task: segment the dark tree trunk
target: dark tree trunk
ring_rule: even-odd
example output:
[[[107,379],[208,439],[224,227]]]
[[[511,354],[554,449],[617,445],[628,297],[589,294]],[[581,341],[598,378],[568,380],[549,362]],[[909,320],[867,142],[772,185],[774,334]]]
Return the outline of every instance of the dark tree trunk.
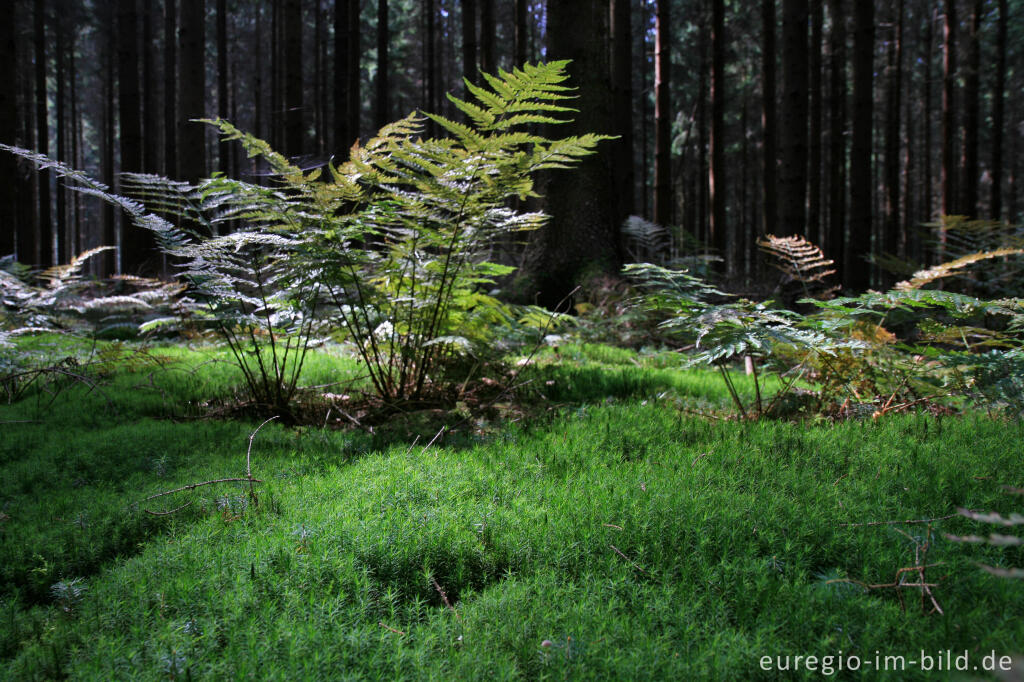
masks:
[[[614,101],[615,133],[621,137],[611,143],[614,147],[615,186],[617,190],[616,224],[620,224],[633,211],[635,178],[633,161],[634,157],[632,108],[633,104],[632,81],[632,42],[631,9],[629,0],[610,0],[610,12],[612,95]]]
[[[138,10],[136,0],[119,0],[118,23],[118,100],[122,173],[139,172],[143,171],[143,149],[139,68],[138,28]],[[122,228],[122,271],[136,274],[151,274],[156,271],[155,242],[150,232],[125,221]]]
[[[957,213],[956,200],[956,178],[957,172],[954,152],[956,140],[956,117],[955,94],[956,62],[956,0],[945,0],[945,12],[943,34],[943,44],[944,64],[942,106],[942,160],[941,164],[942,192],[942,213],[947,216]]]
[[[587,157],[571,172],[552,172],[547,187],[547,202],[552,219],[537,240],[538,251],[533,273],[538,289],[538,302],[553,307],[589,274],[600,272],[617,272],[621,261],[618,249],[618,227],[614,221],[615,203],[611,169],[612,155],[604,151]],[[570,3],[552,0],[548,2],[549,59],[573,59],[569,68],[578,96],[573,105],[580,110],[573,123],[558,127],[555,133],[560,136],[587,132],[604,133],[613,131],[615,122],[612,104],[608,42],[608,5],[606,1],[592,0]]]
[[[359,139],[361,132],[361,25],[360,2],[356,0],[347,0],[349,17],[347,29],[348,29],[348,58],[347,62],[348,84],[346,91],[348,105],[349,136],[351,140]]]
[[[205,125],[191,121],[206,116],[205,107],[205,0],[181,0],[181,23],[179,35],[179,47],[181,63],[180,74],[180,109],[178,113],[178,138],[181,148],[188,151],[179,156],[179,171],[183,179],[194,182],[207,175],[206,162]]]
[[[671,139],[671,123],[672,115],[670,99],[670,78],[671,70],[670,47],[671,43],[670,0],[657,0],[655,27],[655,77],[654,81],[655,95],[655,138],[653,222],[663,225],[669,225],[672,221]]]
[[[425,0],[424,9],[426,17],[425,56],[425,67],[426,105],[427,110],[432,113],[438,113],[438,67],[436,53],[436,13],[435,0]],[[434,133],[434,126],[429,129]]]
[[[116,16],[114,3],[108,3],[105,12],[106,25],[109,32],[103,55],[105,76],[104,81],[103,152],[103,182],[109,187],[114,187],[115,171],[115,90],[116,32],[114,28]],[[103,217],[102,245],[116,247],[119,216],[110,204],[104,202]],[[108,251],[104,256],[102,275],[114,274],[118,269],[118,260],[114,251]]]
[[[155,81],[154,62],[155,56],[152,47],[154,43],[153,20],[153,0],[143,0],[143,14],[142,21],[143,27],[142,44],[144,48],[142,52],[143,146],[143,170],[148,173],[158,173],[160,169],[160,135],[159,112],[157,106],[157,85]]]
[[[900,100],[902,85],[902,68],[903,16],[904,4],[903,0],[896,0],[893,8],[896,15],[891,24],[892,34],[887,48],[886,81],[887,92],[886,99],[884,173],[884,210],[881,252],[888,255],[899,255],[901,244],[906,243],[901,234],[900,207],[900,122]],[[893,284],[894,280],[885,282],[886,286]]]
[[[478,49],[477,42],[476,19],[476,0],[461,0],[462,16],[462,52],[463,76],[471,82],[476,83],[479,79],[477,64],[477,53]],[[468,89],[465,96],[468,100],[471,96]]]
[[[375,122],[378,129],[382,127],[390,121],[388,44],[389,40],[388,29],[388,0],[378,0],[377,7],[377,61],[376,88]]]
[[[55,77],[56,93],[55,110],[56,154],[58,161],[68,163],[67,103],[66,68],[67,52],[66,43],[67,17],[58,7],[53,17],[53,33],[55,37],[55,60],[56,70]],[[67,192],[65,183],[58,181],[56,185],[55,199],[56,209],[56,253],[55,258],[57,263],[69,263],[67,244]]]
[[[725,157],[725,46],[724,23],[724,0],[712,0],[711,44],[712,62],[710,89],[711,113],[711,127],[709,140],[710,164],[708,179],[710,207],[710,240],[716,250],[725,260],[726,273],[730,276],[735,276],[739,257],[738,242],[735,234],[730,234],[726,222],[727,191]]]
[[[14,2],[2,2],[0,6],[0,79],[5,85],[0,90],[0,143],[18,145],[17,87],[18,69]],[[23,231],[17,219],[16,200],[21,183],[18,179],[18,165],[13,155],[0,151],[0,257],[15,253],[15,234],[20,242]],[[22,255],[23,250],[19,249],[18,258],[23,262],[32,263]]]
[[[823,3],[819,1],[810,2],[810,20],[811,31],[809,53],[809,96],[808,183],[807,220],[806,236],[817,244],[821,244],[822,138],[822,111],[823,107],[822,78],[822,53]]]
[[[45,156],[49,153],[49,141],[46,46],[46,0],[34,0],[35,81],[36,129],[36,139],[37,151]],[[51,171],[41,171],[39,179],[39,236],[40,242],[39,265],[46,267],[53,265],[53,227],[50,193]]]
[[[483,73],[496,74],[495,46],[496,38],[496,27],[494,11],[494,0],[480,0],[480,68]]]
[[[283,32],[285,131],[285,140],[284,149],[286,154],[293,156],[302,155],[305,151],[305,141],[303,117],[302,39],[302,0],[285,0],[283,11]]]
[[[782,95],[780,117],[782,124],[779,129],[779,141],[780,165],[778,177],[779,211],[779,232],[784,235],[804,234],[806,229],[808,101],[808,0],[783,0],[782,39]]]
[[[874,42],[874,2],[856,2],[854,11],[853,96],[852,129],[850,160],[850,220],[848,248],[844,278],[844,284],[852,290],[859,291],[868,289],[871,283],[869,264],[865,260],[871,251],[872,217],[873,64]]]
[[[996,43],[996,76],[993,94],[992,176],[990,216],[992,220],[1002,220],[1002,213],[1003,148],[1005,120],[1004,109],[1006,82],[1007,28],[1008,0],[998,0],[998,19]]]
[[[928,219],[934,218],[933,205],[933,193],[934,187],[932,157],[932,79],[934,28],[938,17],[937,7],[930,17],[926,17],[923,41],[924,45],[923,50],[924,58],[923,105],[922,178],[922,187],[921,206],[922,216]]]
[[[979,182],[978,141],[978,130],[980,122],[980,89],[979,84],[981,25],[984,9],[984,0],[975,0],[971,16],[967,61],[964,77],[963,97],[964,105],[961,159],[962,177],[960,183],[960,198],[958,204],[958,212],[972,218],[978,216],[978,186]]]
[[[776,24],[775,0],[761,0],[762,34],[761,75],[762,105],[762,191],[761,195],[762,211],[762,234],[778,234],[777,219],[778,215],[777,200],[777,168],[778,158],[777,149],[776,96],[776,42],[775,38]]]
[[[165,136],[164,155],[164,172],[166,176],[173,178],[177,177],[178,170],[177,163],[177,101],[176,90],[177,80],[176,76],[177,58],[176,50],[177,44],[177,23],[176,0],[165,0],[164,51],[164,132]]]
[[[520,67],[528,61],[528,36],[527,13],[527,0],[514,0],[514,62],[513,66]]]
[[[217,0],[216,13],[216,27],[218,116],[223,119],[227,119],[229,114],[228,101],[228,87],[229,83],[228,64],[227,29],[227,0]],[[226,175],[230,172],[229,162],[230,146],[228,142],[221,140],[218,145],[218,169]]]

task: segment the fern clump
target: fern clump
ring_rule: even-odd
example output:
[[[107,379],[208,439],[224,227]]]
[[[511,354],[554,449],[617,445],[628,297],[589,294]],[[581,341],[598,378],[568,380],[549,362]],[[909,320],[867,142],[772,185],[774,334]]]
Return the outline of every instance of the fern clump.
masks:
[[[287,412],[297,390],[304,359],[313,342],[340,331],[364,362],[375,393],[385,405],[443,397],[452,380],[469,381],[465,367],[480,366],[506,350],[497,340],[498,329],[546,326],[551,320],[532,309],[503,304],[488,291],[515,269],[490,258],[496,241],[544,225],[547,215],[510,209],[511,200],[535,197],[534,177],[539,171],[568,168],[607,137],[593,134],[552,139],[533,132],[537,126],[568,122],[572,97],[563,60],[484,75],[486,86],[466,84],[473,101],[448,97],[468,119],[464,124],[433,114],[412,114],[381,129],[373,139],[353,147],[348,160],[306,173],[264,142],[222,120],[211,120],[226,139],[240,142],[250,156],[264,159],[276,182],[269,187],[218,176],[193,185],[150,175],[124,175],[123,188],[132,198],[121,197],[79,172],[28,151],[4,147],[44,168],[52,168],[78,189],[124,208],[135,227],[154,231],[161,249],[182,268],[180,275],[203,308],[195,317],[215,329],[232,351],[254,402],[273,412]],[[431,119],[449,137],[424,140],[424,122]]]

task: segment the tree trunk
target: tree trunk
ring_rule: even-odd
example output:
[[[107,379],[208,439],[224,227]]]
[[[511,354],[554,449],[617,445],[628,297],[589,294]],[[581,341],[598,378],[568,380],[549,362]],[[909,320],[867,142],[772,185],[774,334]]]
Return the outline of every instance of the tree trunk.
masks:
[[[614,130],[620,139],[610,142],[614,149],[615,186],[617,190],[616,224],[620,225],[633,210],[635,177],[633,160],[634,156],[632,108],[633,104],[632,81],[632,46],[631,9],[629,0],[610,0],[609,15],[610,19],[612,92],[615,123]]]
[[[164,131],[165,135],[164,156],[164,173],[167,177],[176,178],[178,170],[177,163],[177,99],[176,94],[177,80],[176,76],[177,56],[176,52],[177,42],[177,17],[175,0],[165,0],[164,51]]]
[[[960,184],[960,197],[958,205],[958,212],[973,218],[978,216],[978,186],[979,182],[978,141],[978,130],[980,122],[980,89],[979,84],[981,25],[984,9],[984,0],[975,0],[971,17],[967,62],[964,77],[963,99],[964,103],[962,148],[961,149],[961,162],[962,176]]]
[[[227,31],[227,0],[217,0],[216,11],[216,28],[218,116],[223,119],[228,119],[228,87],[229,83],[228,64]],[[218,169],[226,175],[230,172],[229,163],[230,143],[220,139],[218,146]]]
[[[56,93],[55,110],[56,154],[57,160],[65,163],[69,162],[67,144],[66,64],[67,56],[66,41],[67,17],[58,7],[53,17],[53,33],[55,37],[55,62],[56,68],[55,79]],[[65,183],[58,180],[55,193],[56,215],[56,248],[55,263],[66,263],[70,260],[67,251],[67,191]]]
[[[944,70],[943,79],[942,114],[942,154],[941,171],[942,193],[942,212],[945,217],[957,213],[956,200],[956,172],[954,152],[956,139],[955,87],[956,69],[956,0],[945,0],[945,11],[943,35]]]
[[[670,47],[671,43],[670,0],[657,0],[655,27],[655,137],[653,222],[662,225],[669,225],[672,221],[671,141],[671,126],[672,114],[670,100],[670,78],[671,70]]]
[[[777,175],[778,154],[777,149],[776,96],[776,19],[775,0],[761,0],[762,34],[761,69],[762,110],[762,234],[778,234]]]
[[[45,24],[46,0],[34,0],[35,77],[36,133],[37,151],[46,156],[49,152],[48,99],[47,86],[46,35]],[[40,242],[39,265],[46,267],[53,265],[53,228],[50,191],[52,173],[45,170],[40,173],[39,182],[39,234]]]
[[[821,244],[822,143],[822,111],[823,107],[822,78],[822,54],[823,2],[816,1],[811,3],[810,16],[811,33],[809,53],[809,88],[810,102],[809,106],[808,173],[807,229],[805,233],[811,241]]]
[[[865,260],[871,250],[872,220],[872,168],[874,9],[874,2],[856,2],[854,10],[853,99],[851,148],[850,155],[850,224],[844,283],[850,290],[861,291],[868,289],[871,283],[869,264]]]
[[[348,0],[348,10],[349,14],[348,27],[348,57],[347,61],[348,83],[346,90],[348,105],[349,136],[351,140],[359,139],[361,132],[361,26],[360,1],[356,0]]]
[[[305,152],[305,141],[303,117],[302,39],[302,0],[285,0],[283,11],[284,73],[285,139],[284,150],[287,155],[298,156]]]
[[[905,242],[901,234],[900,207],[900,107],[900,100],[902,84],[902,67],[903,18],[904,0],[897,0],[893,8],[896,16],[891,23],[892,34],[887,49],[886,78],[887,93],[886,98],[884,182],[884,217],[881,252],[893,256],[899,255],[900,245]],[[891,278],[884,283],[889,286],[895,282]]]
[[[924,35],[922,41],[924,45],[923,50],[924,57],[923,104],[922,159],[922,182],[921,213],[924,218],[930,219],[934,218],[933,207],[933,193],[932,138],[932,76],[934,27],[937,21],[938,9],[936,8],[930,17],[926,17]]]
[[[426,18],[426,35],[424,40],[426,56],[425,63],[426,106],[428,111],[432,113],[438,113],[438,67],[436,53],[436,13],[435,0],[425,0],[424,7]],[[430,127],[432,133],[435,127]]]
[[[710,207],[710,240],[717,252],[724,257],[727,276],[735,276],[739,257],[739,244],[735,234],[730,234],[726,222],[727,190],[725,160],[725,50],[724,19],[724,0],[712,0],[711,44],[712,62],[710,91],[711,109],[711,128],[709,140],[710,156],[710,165],[708,179]]]
[[[999,15],[997,28],[996,47],[997,60],[996,65],[996,78],[993,90],[993,115],[992,154],[992,180],[990,216],[994,220],[1002,220],[1003,143],[1004,137],[1004,108],[1006,84],[1007,26],[1008,0],[998,0],[998,9]]]
[[[621,260],[618,248],[618,227],[614,221],[615,205],[611,154],[601,150],[596,154],[584,158],[577,168],[570,172],[552,171],[547,184],[547,203],[552,219],[537,239],[538,251],[533,273],[538,290],[538,302],[553,307],[588,275],[600,272],[613,273],[618,271]],[[608,40],[608,3],[601,0],[589,0],[571,3],[548,0],[549,59],[573,59],[569,68],[578,97],[573,106],[580,109],[573,123],[557,127],[555,133],[560,136],[581,134],[585,132],[606,133],[614,129],[615,123],[611,92]]]
[[[114,187],[115,171],[115,60],[116,55],[115,4],[111,2],[106,5],[105,14],[105,25],[109,33],[103,53],[105,78],[104,79],[103,153],[103,182],[109,187]],[[120,216],[109,203],[103,202],[103,218],[102,245],[117,247],[117,235]],[[119,261],[115,251],[107,251],[104,256],[101,275],[106,276],[119,271]]]
[[[779,211],[779,233],[785,235],[804,234],[806,230],[808,99],[808,0],[783,0],[782,49],[782,96],[780,116],[782,123],[779,130],[780,167],[778,177]]]
[[[349,69],[347,44],[349,37],[348,25],[349,19],[349,3],[354,0],[337,0],[335,5],[334,26],[334,78],[333,99],[334,113],[334,142],[333,147],[340,160],[347,158],[347,152],[353,141],[351,121],[349,120],[348,97]]]
[[[377,62],[375,119],[377,129],[381,128],[390,121],[389,100],[388,29],[388,0],[378,0],[377,7]]]
[[[205,117],[205,91],[206,87],[205,68],[205,0],[181,0],[181,23],[179,35],[179,48],[181,61],[180,78],[180,106],[178,122],[178,139],[182,148],[188,152],[179,156],[180,177],[193,183],[207,174],[206,163],[205,125],[191,120]]]
[[[479,78],[477,67],[477,51],[476,12],[476,0],[462,0],[461,4],[462,12],[462,50],[463,76],[472,83],[477,83]],[[471,96],[467,88],[465,96],[469,100]]]
[[[145,48],[142,52],[143,145],[143,170],[148,173],[159,173],[160,169],[159,157],[160,153],[160,129],[156,95],[158,85],[155,81],[154,66],[155,53],[152,47],[154,43],[153,20],[153,0],[143,0],[143,28],[142,43]]]
[[[480,0],[480,68],[483,73],[496,74],[497,67],[495,56],[496,28],[494,9],[494,0]]]
[[[0,6],[0,78],[5,85],[0,91],[0,142],[10,145],[18,145],[17,87],[18,69],[15,18],[15,2],[2,2]],[[20,242],[23,229],[17,218],[16,201],[20,183],[18,179],[18,164],[13,155],[0,151],[0,257],[15,253],[15,234]],[[19,248],[18,259],[31,264],[22,254]]]
[[[528,36],[527,13],[527,0],[514,0],[514,62],[513,66],[520,67],[528,61]]]

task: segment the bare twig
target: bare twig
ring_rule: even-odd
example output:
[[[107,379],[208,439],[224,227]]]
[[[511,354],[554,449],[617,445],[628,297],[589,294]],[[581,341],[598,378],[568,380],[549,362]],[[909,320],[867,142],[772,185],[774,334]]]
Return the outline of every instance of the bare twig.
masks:
[[[182,505],[173,509],[165,511],[154,511],[147,509],[142,510],[147,513],[154,516],[164,516],[171,515],[186,508],[191,505],[194,501],[190,501]]]
[[[397,634],[401,636],[405,636],[406,634],[405,632],[391,627],[387,625],[383,622],[379,621],[378,625],[383,628],[393,633]]]
[[[447,595],[434,576],[431,576],[431,581],[435,589],[438,593],[446,607],[451,611],[456,618],[461,621],[461,617],[459,614],[451,604]]]
[[[145,502],[149,500],[176,493],[190,490],[207,485],[230,482],[242,482],[261,483],[264,481],[248,477],[232,477],[206,481],[198,483],[191,484],[174,489],[158,493],[147,497],[137,503]]]
[[[253,486],[253,480],[251,472],[251,450],[253,441],[256,435],[266,424],[280,416],[276,415],[269,418],[262,423],[250,434],[246,457],[246,476],[250,483],[249,490],[250,500],[256,503],[257,501]]]
[[[420,452],[420,455],[424,454],[445,431],[446,431],[447,427],[443,426],[442,427]]]
[[[612,550],[621,557],[642,573],[650,577],[650,574],[638,564],[632,560],[614,545],[608,545]]]
[[[839,527],[861,527],[906,524],[929,524],[936,521],[947,520],[961,515],[957,513],[939,517],[911,520],[903,520],[883,521],[859,523],[841,523]]]

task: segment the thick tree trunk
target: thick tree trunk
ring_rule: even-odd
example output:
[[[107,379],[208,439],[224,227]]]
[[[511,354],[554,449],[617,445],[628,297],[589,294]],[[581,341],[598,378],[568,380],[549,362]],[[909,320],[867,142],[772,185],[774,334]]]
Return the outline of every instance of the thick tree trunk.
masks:
[[[882,242],[880,252],[889,255],[900,255],[900,245],[906,242],[901,234],[900,207],[900,144],[901,140],[900,101],[902,85],[902,68],[903,16],[904,4],[903,0],[896,0],[893,9],[896,15],[891,23],[892,34],[887,48],[886,79],[887,92],[886,97],[884,183],[884,208]],[[895,282],[891,280],[884,283],[888,286]]]
[[[784,235],[804,234],[806,229],[808,86],[808,50],[807,46],[808,0],[783,0],[782,49],[782,95],[780,117],[782,124],[779,129],[779,141],[780,165],[778,177],[779,212],[779,233]]]
[[[348,77],[348,86],[346,90],[348,105],[349,136],[353,141],[361,136],[361,35],[361,17],[359,0],[348,0],[349,19],[348,24],[348,41],[347,45],[348,53],[347,67]]]
[[[712,62],[710,89],[711,111],[711,128],[709,140],[710,160],[708,179],[710,207],[710,240],[717,252],[723,256],[727,275],[731,277],[736,274],[739,257],[739,244],[735,234],[730,233],[726,223],[727,191],[725,159],[725,46],[724,23],[724,0],[712,0],[711,44]]]
[[[777,175],[778,158],[777,147],[776,99],[776,38],[776,17],[775,0],[762,0],[761,5],[762,33],[761,71],[762,111],[762,191],[761,196],[762,234],[778,234]]]
[[[809,53],[809,110],[807,227],[805,233],[809,239],[817,244],[821,244],[822,138],[822,111],[823,107],[822,78],[822,55],[823,3],[819,1],[810,2],[810,20],[811,31]]]
[[[552,171],[547,184],[547,205],[553,219],[537,238],[537,257],[532,270],[539,303],[553,306],[589,275],[601,272],[616,273],[620,265],[618,225],[614,222],[615,206],[611,153],[602,148],[598,153],[587,157],[572,172]],[[608,39],[608,6],[606,1],[592,0],[570,3],[552,0],[548,3],[549,59],[572,59],[569,70],[579,98],[573,104],[579,111],[573,123],[557,127],[553,133],[559,136],[587,133],[608,133],[614,129],[615,122],[611,91]]]
[[[160,173],[160,168],[160,114],[157,107],[157,86],[154,69],[155,51],[151,48],[154,44],[153,19],[153,0],[143,0],[142,23],[143,27],[142,44],[144,48],[142,52],[143,148],[143,170],[148,173]]]
[[[1002,220],[1003,148],[1005,120],[1004,109],[1007,67],[1006,63],[1007,53],[1007,23],[1008,5],[1007,0],[998,0],[998,19],[996,43],[996,77],[993,91],[992,180],[990,216],[994,220]]]
[[[495,56],[496,28],[494,9],[494,0],[480,0],[480,68],[483,73],[495,74],[497,67]]]
[[[65,163],[69,161],[68,155],[67,110],[66,93],[67,89],[66,68],[67,53],[66,44],[66,16],[58,10],[53,17],[53,31],[55,38],[55,59],[56,71],[55,76],[56,94],[55,109],[56,155],[58,160]],[[55,258],[57,263],[69,263],[67,244],[67,190],[65,184],[58,180],[55,193],[56,217],[56,253]]]
[[[866,260],[871,251],[873,186],[872,165],[874,16],[874,2],[857,2],[854,9],[853,102],[852,132],[850,158],[850,218],[848,248],[844,278],[844,284],[849,288],[856,291],[866,290],[871,285],[870,268]]]
[[[528,36],[527,13],[527,0],[514,0],[514,62],[513,66],[520,67],[528,61]]]
[[[477,83],[479,79],[477,64],[477,50],[478,52],[476,21],[476,0],[461,0],[462,20],[462,69],[464,78],[473,83]],[[471,96],[467,88],[465,96],[469,100]]]
[[[655,76],[654,80],[655,96],[655,137],[653,222],[668,226],[672,221],[671,141],[671,126],[672,114],[670,100],[670,76],[671,68],[670,49],[671,41],[670,4],[669,0],[657,0],[657,6],[655,24]]]
[[[218,116],[223,119],[227,119],[229,114],[228,103],[228,87],[229,83],[228,64],[227,29],[227,0],[217,0],[216,13],[217,82],[217,106]],[[230,170],[229,163],[230,143],[220,139],[218,146],[218,167],[221,172],[227,175]]]
[[[17,86],[18,70],[15,22],[15,2],[2,2],[0,6],[0,80],[6,85],[0,89],[0,142],[10,145],[18,145]],[[17,218],[16,197],[20,183],[18,179],[18,165],[14,156],[5,152],[0,152],[0,257],[15,253],[15,235],[21,238],[22,230]],[[23,262],[28,262],[23,255],[19,252],[18,257]]]

